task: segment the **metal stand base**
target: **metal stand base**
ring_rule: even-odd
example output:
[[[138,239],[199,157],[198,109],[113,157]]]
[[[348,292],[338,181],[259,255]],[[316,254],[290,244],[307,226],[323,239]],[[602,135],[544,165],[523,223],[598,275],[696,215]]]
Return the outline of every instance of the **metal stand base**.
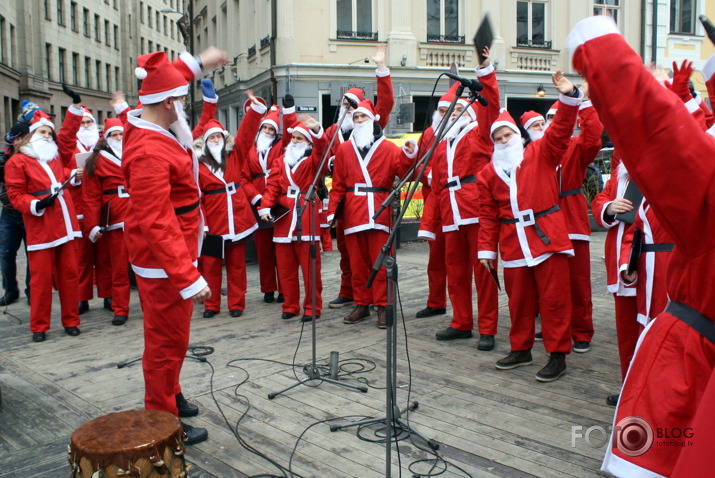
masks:
[[[269,393],[267,398],[272,399],[281,394],[298,386],[314,380],[321,380],[319,381],[330,383],[359,391],[363,393],[368,393],[368,387],[343,382],[332,378],[330,376],[320,375],[320,374],[317,368],[310,367],[305,367],[304,371],[307,375],[307,377],[279,391],[270,393]]]

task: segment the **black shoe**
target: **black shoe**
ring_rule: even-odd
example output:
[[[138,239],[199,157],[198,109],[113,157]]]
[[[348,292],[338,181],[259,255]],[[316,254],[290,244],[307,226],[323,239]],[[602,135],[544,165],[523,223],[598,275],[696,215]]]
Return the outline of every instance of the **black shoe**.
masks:
[[[494,349],[495,345],[495,340],[494,335],[480,334],[479,343],[478,341],[477,349],[481,351],[489,351]]]
[[[531,349],[523,351],[512,351],[505,357],[496,362],[495,367],[500,370],[508,370],[523,366],[527,366],[533,363],[531,352]]]
[[[284,295],[281,293],[279,293],[276,300],[276,303],[284,303],[285,301]]]
[[[301,322],[311,322],[313,319],[312,315],[306,314],[304,314],[301,319]]]
[[[208,433],[205,428],[195,427],[182,422],[181,424],[185,435],[184,445],[192,445],[197,444],[204,441],[208,438]]]
[[[293,319],[291,318],[297,317],[297,314],[292,313],[288,312],[283,312],[281,318],[284,320]]]
[[[275,292],[266,292],[268,293],[264,293],[264,302],[267,303],[273,303],[275,300]]]
[[[89,306],[88,301],[80,301],[79,303],[78,310],[78,314],[81,315],[89,311]]]
[[[543,335],[541,331],[535,334],[535,340],[540,341],[544,340],[543,339]]]
[[[46,338],[46,333],[44,332],[33,332],[32,338],[33,342],[43,342]]]
[[[355,304],[354,303],[353,299],[339,296],[337,298],[329,302],[329,308],[340,308],[345,307],[351,305]]]
[[[111,320],[112,325],[119,326],[124,325],[126,322],[128,318],[127,316],[119,315],[113,317],[112,322]]]
[[[182,393],[180,393],[175,396],[176,400],[176,404],[178,411],[179,417],[192,417],[198,415],[199,411],[199,407],[191,403],[186,400]]]
[[[18,300],[19,296],[19,294],[12,294],[6,293],[4,296],[0,297],[0,306],[5,306],[10,304],[13,303]]]
[[[433,308],[428,306],[418,312],[414,315],[418,318],[422,318],[446,314],[446,308]]]
[[[618,403],[620,395],[618,394],[614,394],[616,395],[611,395],[606,397],[606,403],[611,406],[616,407]]]
[[[64,329],[67,335],[72,336],[77,336],[81,333],[79,328],[75,326],[71,327],[65,327]]]
[[[236,318],[241,317],[243,313],[243,311],[239,309],[234,309],[230,311],[230,316]]]
[[[585,353],[589,351],[590,349],[590,343],[586,341],[576,341],[573,345],[573,351],[579,353]]]
[[[203,318],[210,318],[214,317],[217,313],[218,312],[208,309],[206,309],[203,313]]]
[[[440,331],[436,333],[436,340],[450,340],[468,338],[474,337],[472,331],[463,331],[455,329],[450,326],[445,329]]]
[[[103,308],[107,310],[112,310],[113,300],[110,296],[109,298],[104,298],[103,301]]]
[[[566,370],[565,357],[565,353],[555,353],[551,353],[548,363],[536,374],[536,380],[542,382],[551,382],[556,380],[564,374]]]

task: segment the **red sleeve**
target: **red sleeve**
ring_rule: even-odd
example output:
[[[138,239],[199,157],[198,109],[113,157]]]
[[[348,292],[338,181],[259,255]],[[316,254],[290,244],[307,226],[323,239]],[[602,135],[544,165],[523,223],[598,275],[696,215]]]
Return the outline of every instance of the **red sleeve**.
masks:
[[[61,159],[64,166],[67,167],[73,159],[74,153],[77,146],[77,133],[80,127],[83,115],[83,110],[72,105],[68,109],[57,137],[57,142]]]
[[[555,169],[561,163],[569,146],[570,140],[572,135],[578,112],[578,108],[581,102],[580,98],[572,98],[564,95],[560,95],[559,100],[559,105],[552,124],[546,130],[542,139],[531,143],[533,147],[538,148],[538,157],[550,162]]]
[[[188,52],[184,51],[172,62],[173,66],[182,74],[187,82],[191,82],[199,78],[202,72],[201,67],[195,58]]]
[[[712,127],[715,122],[715,116],[710,109],[706,104],[701,98],[699,105],[700,108],[703,112],[705,117],[706,129]]]
[[[27,189],[27,178],[23,167],[20,161],[15,159],[17,156],[8,161],[5,166],[5,182],[7,189],[7,195],[13,207],[22,213],[27,214],[31,214],[31,203],[39,199],[31,195]]]
[[[248,157],[248,153],[253,145],[262,119],[266,111],[262,112],[255,109],[253,104],[251,104],[236,133],[235,140],[234,153],[239,155],[240,160],[244,160]]]
[[[194,140],[195,139],[201,136],[205,127],[209,120],[215,119],[216,115],[217,107],[218,97],[212,100],[215,101],[208,101],[205,97],[203,101],[202,112],[199,121],[195,128],[194,128],[192,132]]]
[[[97,176],[95,168],[95,174],[92,176],[85,174],[82,181],[82,192],[84,203],[83,207],[84,221],[84,229],[83,234],[89,237],[90,233],[95,226],[101,226],[102,190],[101,179]],[[97,152],[96,162],[101,161],[101,155]]]
[[[281,176],[283,164],[283,154],[274,158],[273,162],[271,164],[270,173],[267,180],[266,187],[261,200],[261,209],[271,209],[276,203],[276,201],[281,192]]]
[[[478,175],[479,205],[480,210],[478,240],[478,259],[496,259],[501,224],[499,219],[498,208],[498,204],[492,193],[485,167]]]
[[[612,173],[605,185],[603,191],[597,194],[592,201],[591,206],[592,214],[597,224],[602,227],[612,227],[617,223],[606,223],[603,216],[605,207],[614,200],[617,188],[617,178],[616,174],[617,167],[612,167]]]
[[[281,151],[283,151],[288,145],[291,142],[292,136],[288,131],[292,124],[297,121],[297,115],[295,111],[295,107],[288,109],[283,109],[282,112],[283,132],[281,138]]]
[[[376,113],[381,117],[377,122],[383,130],[387,125],[389,121],[391,113],[395,103],[393,87],[389,71],[387,75],[381,76],[378,72],[377,77],[377,96]]]
[[[347,186],[345,180],[345,166],[342,164],[347,160],[345,159],[347,148],[352,146],[346,146],[338,149],[335,159],[335,163],[333,168],[332,185],[329,198],[328,219],[331,220],[336,213],[338,208],[344,199]],[[343,145],[348,145],[351,143],[343,143]]]
[[[585,169],[595,158],[602,146],[601,136],[603,132],[603,125],[600,121],[596,110],[589,104],[580,109],[578,114],[581,120],[581,134],[577,137],[575,150],[572,158],[566,158],[579,162],[581,169]]]
[[[429,240],[434,240],[436,234],[441,226],[441,222],[439,213],[440,191],[432,191],[423,202],[422,215],[420,219],[418,237],[419,237]]]

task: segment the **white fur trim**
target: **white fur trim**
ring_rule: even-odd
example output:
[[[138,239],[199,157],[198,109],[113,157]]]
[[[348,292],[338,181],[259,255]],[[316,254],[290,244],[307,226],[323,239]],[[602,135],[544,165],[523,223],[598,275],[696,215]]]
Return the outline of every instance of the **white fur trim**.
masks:
[[[373,120],[378,121],[379,119],[379,115],[376,115],[368,109],[364,107],[359,107],[353,112],[357,113],[361,113],[365,114]]]
[[[493,251],[478,251],[477,257],[480,259],[495,260],[497,257],[497,253]]]
[[[37,205],[39,202],[39,200],[32,200],[30,204],[30,210],[33,216],[41,216],[45,213],[45,209],[37,210]]]
[[[188,95],[189,91],[188,83],[186,84],[170,90],[150,94],[146,95],[139,95],[139,100],[143,105],[147,105],[159,103],[167,98],[172,97],[182,97]]]
[[[509,121],[498,121],[494,123],[493,123],[490,130],[490,134],[494,135],[493,134],[494,132],[501,127],[506,126],[513,130],[515,133],[520,134],[518,127],[513,123]]]
[[[715,54],[713,54],[705,63],[701,70],[704,78],[705,82],[709,81],[715,73]]]
[[[260,114],[265,114],[267,110],[267,106],[261,103],[257,103],[251,102],[251,109]]]
[[[582,110],[588,108],[593,107],[593,105],[590,99],[586,100],[584,100],[579,107],[579,110]]]
[[[346,92],[344,95],[344,96],[349,98],[353,100],[356,104],[359,104],[361,101],[355,94]]]
[[[203,277],[199,277],[201,278],[188,287],[181,290],[180,293],[183,299],[189,299],[202,291],[208,285],[206,281]]]
[[[376,77],[381,78],[390,76],[390,72],[389,68],[386,68],[386,71],[382,72],[376,69],[375,72]]]
[[[283,113],[284,116],[287,115],[295,113],[295,106],[288,108],[284,108],[282,113]]]
[[[310,131],[302,126],[298,126],[294,128],[290,128],[286,131],[291,134],[296,131],[300,133],[305,136],[307,140],[311,143],[313,143],[313,135],[309,132]]]
[[[545,121],[545,119],[543,116],[539,115],[539,116],[532,117],[531,119],[527,120],[523,126],[524,126],[524,129],[528,129],[534,122],[541,120],[541,121]]]
[[[31,133],[37,129],[43,126],[48,126],[52,128],[54,131],[55,127],[54,124],[50,121],[47,119],[43,117],[38,121],[34,123],[30,126],[29,131]]]
[[[691,99],[684,103],[685,107],[687,108],[688,112],[692,114],[700,110],[700,107],[697,102],[694,98],[691,98]]]
[[[483,67],[477,67],[476,66],[475,71],[477,78],[482,77],[492,73],[495,71],[494,65],[491,62],[488,66],[481,68]]]
[[[119,115],[125,110],[130,108],[128,103],[126,101],[114,107],[114,110],[117,115]]]
[[[584,93],[579,90],[579,96],[575,98],[570,96],[559,94],[559,101],[564,104],[566,105],[573,106],[579,106],[582,102],[584,95],[582,94]]]
[[[403,144],[402,150],[407,157],[411,159],[413,159],[417,156],[419,149],[417,142],[413,140],[407,140],[404,146]],[[415,150],[413,154],[408,154],[406,150],[406,145],[409,143],[413,145]]]
[[[612,17],[602,16],[592,16],[584,19],[578,22],[573,30],[568,35],[566,41],[566,45],[569,52],[569,58],[571,62],[572,57],[577,48],[590,40],[613,33],[620,34],[617,26]]]
[[[437,107],[450,107],[448,106],[452,103],[448,101],[439,101]]]
[[[321,125],[318,133],[314,133],[311,128],[310,130],[309,128],[309,132],[312,137],[317,139],[321,139],[323,137],[324,131]]]
[[[194,75],[195,79],[201,76],[202,71],[201,67],[194,56],[187,51],[183,51],[179,56],[179,59],[187,65]]]
[[[427,240],[432,241],[436,239],[436,234],[432,232],[424,230],[418,230],[418,232],[417,237],[423,239]]]
[[[334,214],[329,214],[331,215],[328,215],[326,219],[327,219],[328,223],[332,223],[332,222],[334,218]]]
[[[115,131],[119,131],[123,132],[124,130],[123,126],[114,126],[105,131],[104,134],[105,138],[109,137],[111,133]]]
[[[251,198],[251,204],[254,205],[263,198],[261,194],[257,194],[252,200]]]
[[[217,103],[219,98],[217,94],[214,98],[210,98],[205,96],[202,96],[202,98],[203,102],[210,103]]]
[[[206,139],[214,133],[222,133],[222,134],[224,138],[228,137],[228,131],[225,130],[221,128],[215,127],[213,127],[206,131],[203,136],[204,141],[208,141]]]
[[[148,72],[144,68],[140,67],[136,67],[134,72],[136,77],[140,80],[144,80],[148,76]]]
[[[259,217],[262,216],[270,214],[270,208],[259,208],[257,211]]]
[[[97,241],[97,233],[101,232],[100,231],[100,227],[98,226],[94,226],[90,232],[89,236],[89,240],[94,243]]]

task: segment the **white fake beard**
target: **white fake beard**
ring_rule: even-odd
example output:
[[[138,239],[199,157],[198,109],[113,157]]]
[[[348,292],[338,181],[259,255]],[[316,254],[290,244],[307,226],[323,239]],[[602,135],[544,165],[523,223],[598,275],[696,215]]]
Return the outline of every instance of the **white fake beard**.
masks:
[[[545,128],[539,131],[530,129],[527,129],[527,133],[529,134],[531,141],[536,141],[540,139],[544,136],[545,130]]]
[[[374,120],[367,120],[359,124],[355,124],[351,137],[352,140],[359,149],[369,148],[374,142],[374,138],[373,131]]]
[[[341,132],[345,133],[351,131],[355,128],[352,117],[353,117],[354,110],[348,110],[341,124],[340,128]],[[341,107],[340,114],[342,115],[346,108]]]
[[[110,138],[107,138],[107,144],[110,148],[117,158],[121,159],[122,157],[122,152],[123,144],[122,140],[118,140]]]
[[[442,114],[437,110],[436,109],[433,113],[432,118],[432,127],[434,132],[436,133],[436,132],[440,126],[444,115]]]
[[[447,132],[445,136],[446,139],[452,139],[456,138],[465,126],[471,122],[470,118],[465,115],[460,117],[454,125]]]
[[[174,107],[177,114],[177,119],[175,122],[171,123],[169,128],[171,132],[173,132],[180,144],[185,148],[191,148],[193,141],[193,136],[192,131],[188,124],[186,114],[183,108],[183,102],[176,100],[178,101],[174,101]]]
[[[621,161],[618,166],[617,174],[619,181],[625,180],[629,178],[629,173],[626,168],[625,164]]]
[[[222,139],[218,142],[207,142],[206,147],[211,155],[218,163],[218,164],[222,164],[223,160],[223,156],[222,154],[224,146],[224,140]]]
[[[495,166],[505,171],[510,173],[520,166],[524,156],[524,149],[521,136],[516,133],[507,143],[501,144],[495,144],[495,150],[492,157],[492,160]]]
[[[307,150],[309,146],[309,142],[305,142],[297,143],[291,142],[286,148],[284,156],[284,161],[289,167],[293,167],[304,157]]]
[[[33,150],[37,155],[38,159],[43,162],[48,162],[54,159],[58,154],[58,146],[51,137],[46,138],[36,134],[30,142],[30,144]]]
[[[268,134],[262,131],[258,135],[256,139],[256,148],[260,154],[265,154],[269,150],[273,143],[275,137]]]
[[[92,126],[88,127],[80,127],[80,128],[76,135],[81,144],[89,148],[93,148],[99,140],[99,131],[97,125],[93,124]]]

